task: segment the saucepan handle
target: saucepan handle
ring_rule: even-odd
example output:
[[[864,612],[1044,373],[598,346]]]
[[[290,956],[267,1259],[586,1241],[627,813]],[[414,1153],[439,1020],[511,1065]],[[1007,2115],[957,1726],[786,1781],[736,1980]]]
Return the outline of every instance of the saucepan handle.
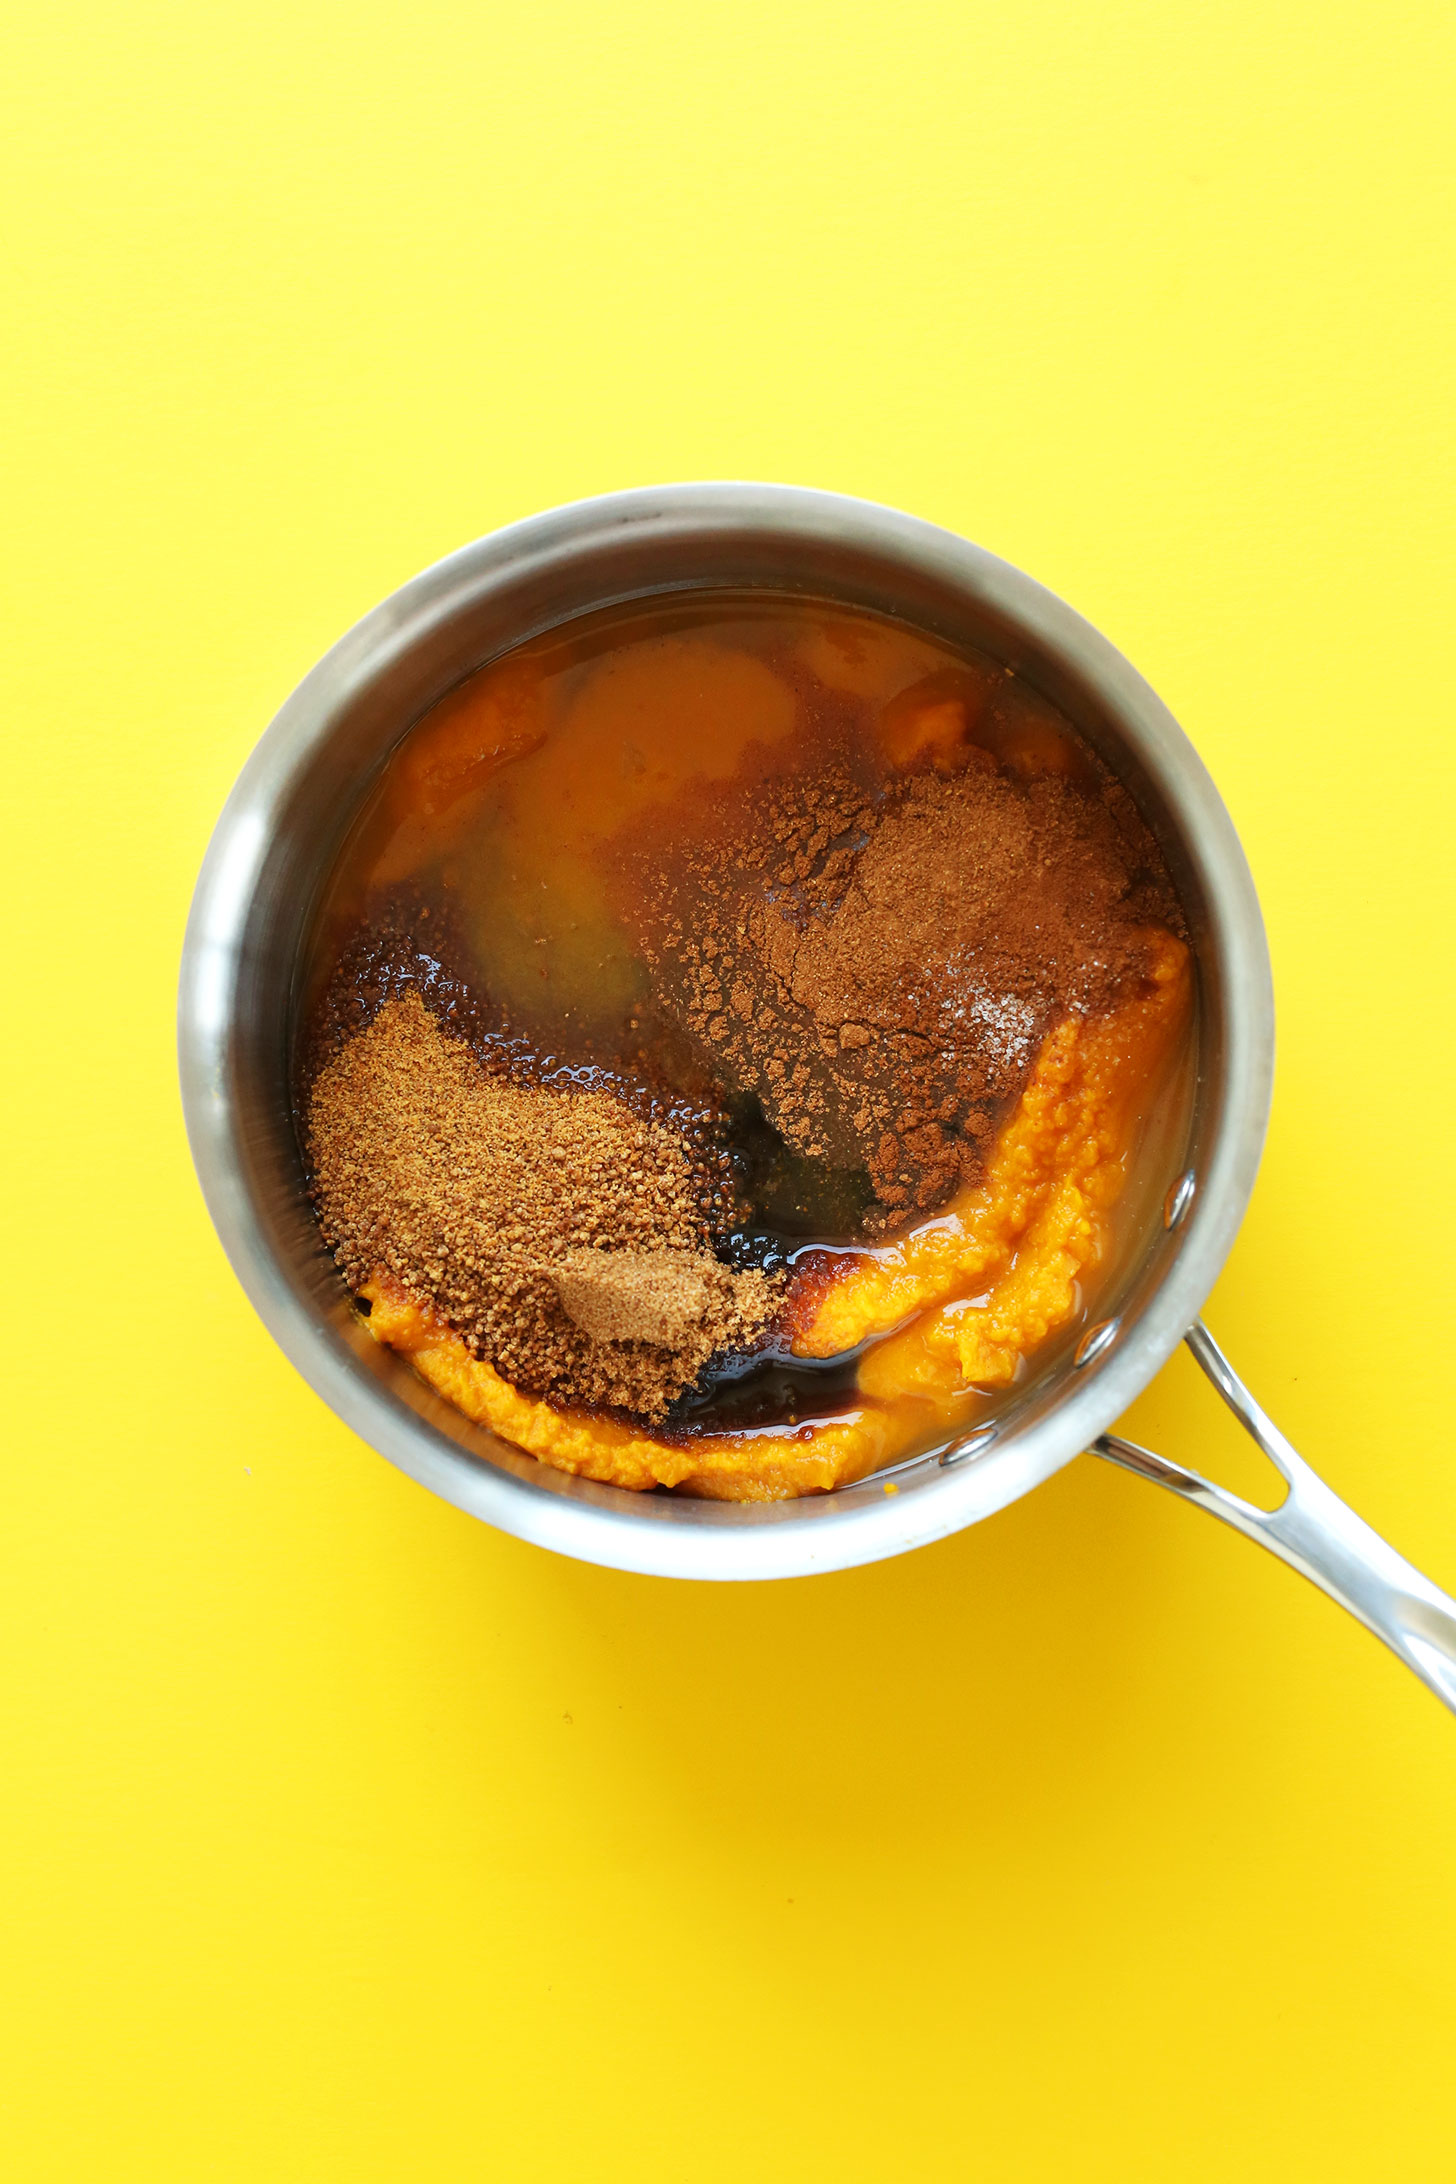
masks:
[[[1456,1712],[1456,1603],[1426,1578],[1338,1498],[1296,1452],[1244,1386],[1201,1322],[1195,1322],[1186,1339],[1197,1361],[1242,1424],[1288,1482],[1288,1494],[1274,1511],[1265,1511],[1192,1472],[1115,1435],[1106,1434],[1093,1444],[1093,1452],[1192,1501],[1269,1549],[1349,1610],[1407,1664],[1449,1708]]]

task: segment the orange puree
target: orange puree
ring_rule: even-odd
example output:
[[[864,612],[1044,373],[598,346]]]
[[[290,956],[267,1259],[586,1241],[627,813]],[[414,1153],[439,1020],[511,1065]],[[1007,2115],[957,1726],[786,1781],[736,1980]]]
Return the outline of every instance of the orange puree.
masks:
[[[367,1325],[377,1340],[404,1353],[425,1380],[468,1417],[560,1471],[636,1490],[668,1485],[707,1498],[768,1501],[828,1489],[891,1461],[923,1426],[926,1413],[902,1422],[877,1406],[852,1406],[834,1418],[799,1427],[775,1426],[744,1433],[668,1438],[591,1413],[567,1411],[517,1391],[486,1362],[475,1358],[457,1334],[381,1275],[360,1291],[372,1304]]]
[[[1158,933],[1152,991],[1103,1018],[1066,1018],[1047,1037],[1021,1102],[1000,1135],[983,1181],[895,1243],[858,1255],[799,1320],[792,1345],[800,1356],[832,1356],[880,1335],[859,1366],[859,1402],[811,1423],[707,1434],[649,1432],[594,1413],[564,1410],[515,1390],[440,1320],[380,1274],[364,1287],[374,1338],[408,1356],[419,1374],[465,1415],[559,1470],[632,1489],[666,1486],[717,1499],[780,1500],[850,1482],[962,1425],[985,1391],[1010,1384],[1022,1358],[1073,1319],[1080,1306],[1078,1282],[1104,1255],[1107,1215],[1125,1183],[1139,1123],[1187,1023],[1191,998],[1189,951],[1170,934]]]

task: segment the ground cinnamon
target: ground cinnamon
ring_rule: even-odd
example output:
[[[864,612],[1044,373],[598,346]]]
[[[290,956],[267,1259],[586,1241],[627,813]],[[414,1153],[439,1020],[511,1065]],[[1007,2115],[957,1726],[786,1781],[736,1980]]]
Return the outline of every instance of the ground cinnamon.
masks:
[[[862,1222],[868,1233],[943,1202],[957,1186],[978,1180],[999,1123],[1026,1083],[1045,1032],[1064,1014],[1101,1012],[1137,990],[1149,967],[1148,925],[1179,926],[1177,906],[1155,850],[1125,792],[1108,778],[1075,781],[1058,769],[1026,778],[973,747],[958,752],[958,772],[924,771],[874,780],[844,762],[810,773],[703,787],[692,824],[638,831],[615,849],[623,903],[659,982],[659,999],[711,1056],[724,1082],[755,1092],[770,1123],[804,1157],[867,1171],[875,1198]]]

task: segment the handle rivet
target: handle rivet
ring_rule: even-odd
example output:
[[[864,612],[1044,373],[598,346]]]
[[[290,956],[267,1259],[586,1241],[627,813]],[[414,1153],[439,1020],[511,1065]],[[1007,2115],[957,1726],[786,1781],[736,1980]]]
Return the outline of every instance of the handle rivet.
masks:
[[[1196,1192],[1197,1182],[1195,1171],[1189,1168],[1170,1188],[1164,1201],[1164,1222],[1166,1230],[1172,1231],[1180,1225],[1192,1204]]]
[[[1087,1330],[1079,1342],[1073,1356],[1073,1364],[1077,1367],[1084,1367],[1103,1354],[1115,1339],[1120,1327],[1120,1320],[1115,1317],[1098,1324]]]
[[[982,1452],[996,1439],[999,1429],[993,1422],[977,1429],[952,1448],[942,1453],[938,1460],[941,1468],[950,1468]]]

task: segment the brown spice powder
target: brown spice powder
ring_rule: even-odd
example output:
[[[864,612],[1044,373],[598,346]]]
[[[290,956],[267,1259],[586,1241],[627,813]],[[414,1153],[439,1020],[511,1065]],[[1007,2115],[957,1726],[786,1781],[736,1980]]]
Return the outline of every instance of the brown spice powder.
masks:
[[[603,1090],[554,1091],[489,1074],[464,1043],[450,1036],[414,992],[390,999],[321,1066],[307,1098],[306,1133],[321,1228],[348,1281],[357,1288],[380,1267],[442,1314],[479,1355],[522,1390],[574,1404],[619,1406],[656,1422],[717,1350],[750,1347],[774,1314],[780,1284],[757,1272],[732,1273],[710,1256],[708,1218],[716,1186],[688,1140]]]
[[[1024,1086],[1048,1028],[1064,1014],[1115,1006],[1148,972],[1147,926],[1182,926],[1172,888],[1130,798],[1109,777],[1093,790],[1056,773],[1020,779],[974,748],[958,774],[924,773],[868,784],[846,767],[705,791],[695,823],[666,834],[643,829],[616,849],[623,903],[662,986],[659,998],[713,1056],[722,1080],[756,1092],[768,1120],[800,1154],[868,1172],[877,1198],[864,1221],[868,1232],[942,1203],[958,1186],[978,1180],[1001,1120]]]

